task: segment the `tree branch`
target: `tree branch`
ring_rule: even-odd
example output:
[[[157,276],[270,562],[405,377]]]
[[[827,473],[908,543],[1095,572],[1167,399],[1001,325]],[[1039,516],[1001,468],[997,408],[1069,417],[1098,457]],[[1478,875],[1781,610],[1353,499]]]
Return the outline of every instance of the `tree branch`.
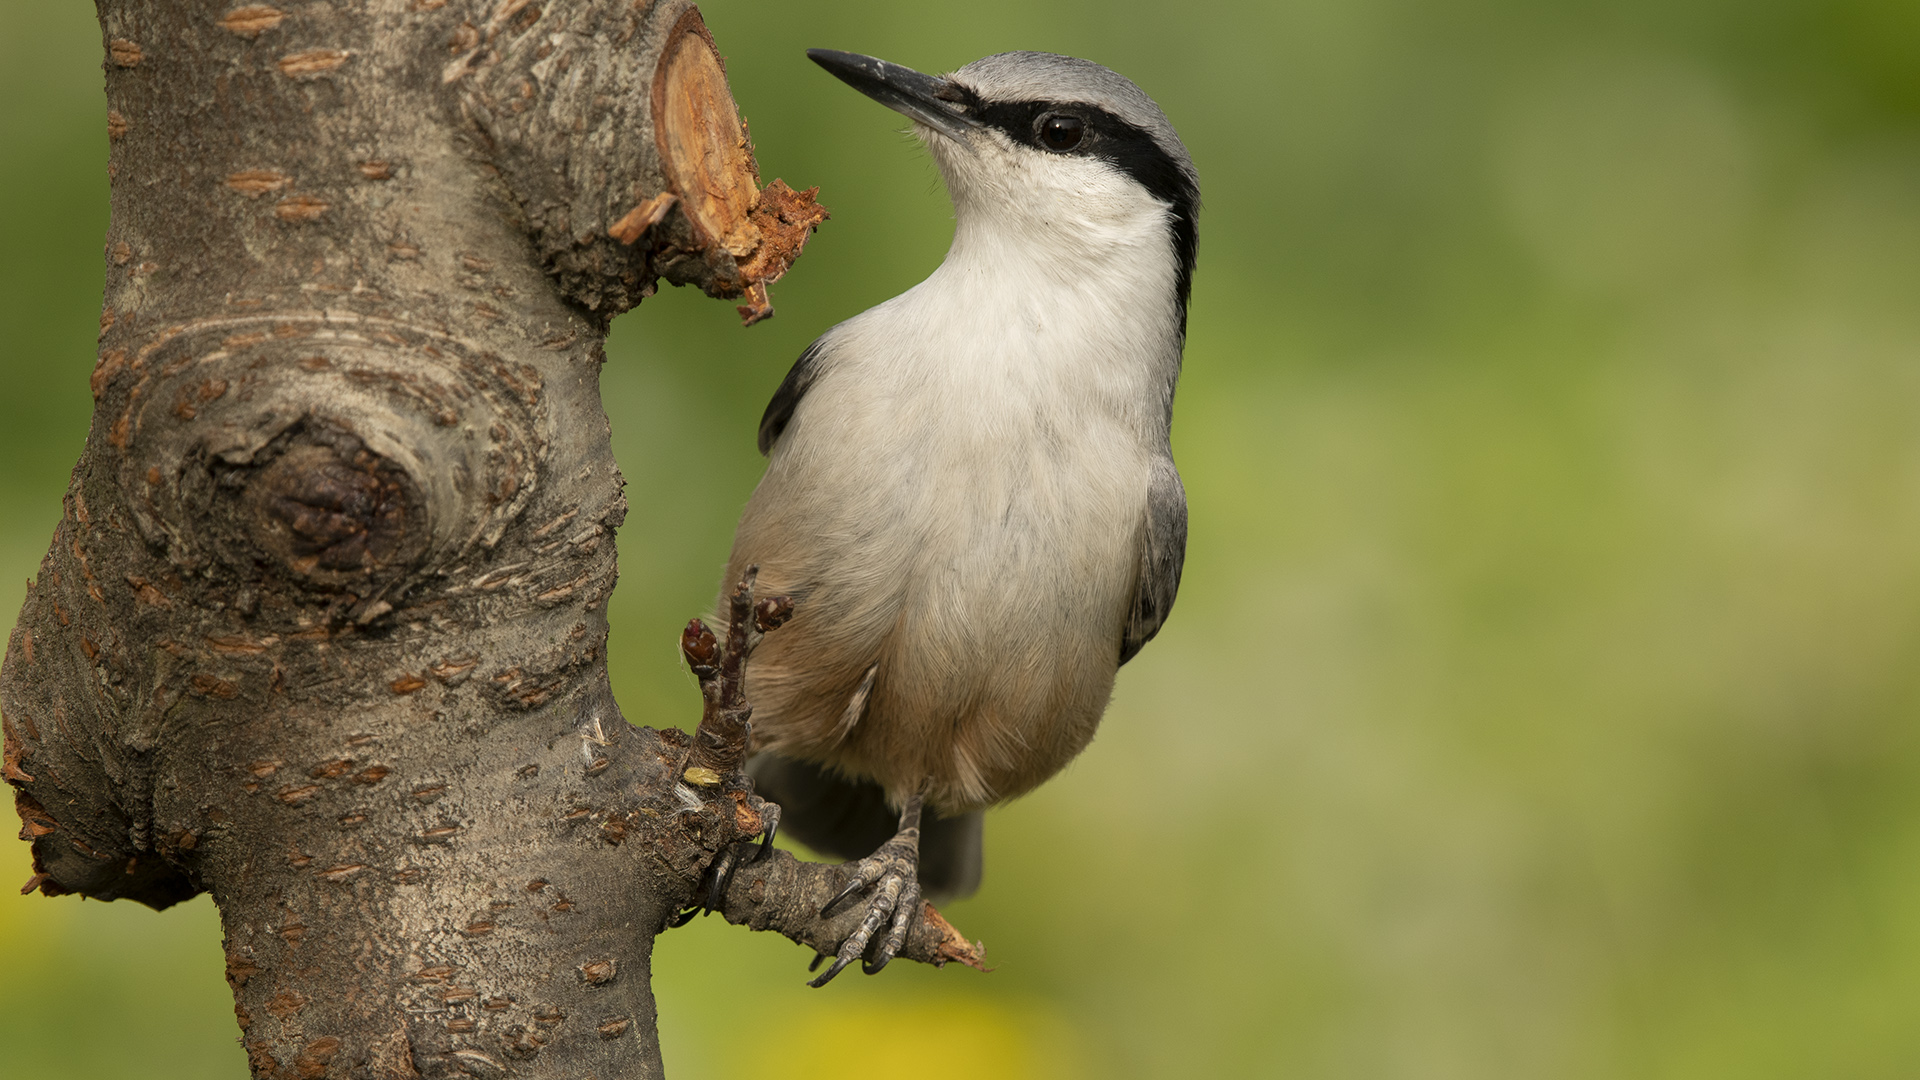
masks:
[[[747,861],[736,871],[719,910],[728,922],[758,931],[774,931],[830,957],[864,917],[866,911],[859,904],[843,904],[835,917],[821,917],[821,908],[852,880],[847,866],[802,862],[785,851],[773,851],[758,862]],[[931,903],[923,902],[921,918],[914,923],[898,957],[941,966],[953,961],[986,972],[984,945],[969,941],[937,912]]]
[[[611,534],[627,516],[597,390],[606,321],[668,281],[743,300],[748,321],[770,313],[764,286],[785,270],[825,211],[777,181],[763,191],[712,40],[686,0],[390,0],[297,7],[101,0],[113,190],[93,427],[0,670],[4,761],[36,863],[29,889],[167,906],[205,890],[220,904],[237,1017],[256,1077],[659,1076],[650,975],[651,939],[693,897],[715,855],[763,831],[767,819],[738,768],[748,712],[726,657],[703,738],[628,727],[607,687],[605,602],[616,576]],[[822,942],[835,928],[804,916],[831,873],[778,856],[741,872],[724,899],[728,916]],[[919,955],[940,963],[944,940],[925,928]],[[690,759],[719,778],[696,788],[684,781]]]

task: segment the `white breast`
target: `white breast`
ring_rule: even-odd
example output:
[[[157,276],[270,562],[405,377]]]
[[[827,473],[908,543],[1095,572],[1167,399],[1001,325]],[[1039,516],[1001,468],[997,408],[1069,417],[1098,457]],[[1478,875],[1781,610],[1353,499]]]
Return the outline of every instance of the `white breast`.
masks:
[[[1133,571],[1135,527],[1142,513],[1158,412],[1156,344],[1124,333],[1103,318],[1111,305],[1087,296],[1099,283],[1039,282],[979,268],[1008,265],[989,258],[951,258],[922,285],[835,328],[821,372],[776,450],[768,478],[814,505],[809,515],[870,574],[881,572],[951,596],[951,603],[1004,617],[1022,593],[1049,597],[1084,590],[1095,578],[1128,577]]]

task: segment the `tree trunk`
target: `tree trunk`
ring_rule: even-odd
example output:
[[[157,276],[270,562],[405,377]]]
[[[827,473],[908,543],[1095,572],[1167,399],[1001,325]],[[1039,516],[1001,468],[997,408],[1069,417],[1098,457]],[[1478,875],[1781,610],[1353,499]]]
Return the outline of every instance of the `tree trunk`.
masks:
[[[712,40],[686,0],[338,0],[292,8],[101,0],[113,188],[94,420],[54,540],[9,641],[0,690],[6,768],[36,861],[28,888],[166,906],[207,890],[219,905],[242,1036],[256,1077],[658,1076],[660,1067],[648,970],[652,939],[696,894],[715,855],[760,832],[770,813],[737,770],[745,704],[712,697],[695,769],[687,735],[628,727],[608,690],[605,603],[616,577],[612,532],[627,514],[597,388],[606,324],[666,280],[741,300],[748,322],[770,315],[765,285],[783,273],[825,211],[777,180],[763,191]],[[726,917],[828,948],[860,914],[816,915],[844,872],[778,855],[742,869],[724,896]],[[929,909],[908,943],[912,959],[977,963],[979,955]]]

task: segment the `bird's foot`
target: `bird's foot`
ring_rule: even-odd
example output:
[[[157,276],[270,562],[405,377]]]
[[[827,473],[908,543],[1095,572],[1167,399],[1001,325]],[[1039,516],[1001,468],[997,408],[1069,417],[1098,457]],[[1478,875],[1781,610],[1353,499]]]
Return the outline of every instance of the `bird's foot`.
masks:
[[[855,960],[864,957],[862,970],[869,975],[879,972],[899,953],[922,906],[918,867],[920,800],[916,797],[902,816],[902,830],[870,856],[852,865],[853,876],[846,886],[820,910],[823,918],[855,895],[871,890],[863,919],[843,941],[829,968],[807,984],[816,988],[824,986]],[[883,926],[887,928],[884,937],[875,938]]]

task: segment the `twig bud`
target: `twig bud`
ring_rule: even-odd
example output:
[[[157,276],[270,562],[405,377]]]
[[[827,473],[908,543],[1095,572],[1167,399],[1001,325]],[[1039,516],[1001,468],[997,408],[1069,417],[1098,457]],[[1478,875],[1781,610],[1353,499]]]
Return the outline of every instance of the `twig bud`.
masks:
[[[682,652],[690,668],[697,678],[704,680],[712,678],[715,673],[715,665],[719,652],[717,639],[711,630],[701,619],[691,619],[683,631],[681,642]]]
[[[763,633],[777,629],[790,619],[795,608],[790,597],[781,596],[759,600],[755,606],[755,620],[757,629]]]

